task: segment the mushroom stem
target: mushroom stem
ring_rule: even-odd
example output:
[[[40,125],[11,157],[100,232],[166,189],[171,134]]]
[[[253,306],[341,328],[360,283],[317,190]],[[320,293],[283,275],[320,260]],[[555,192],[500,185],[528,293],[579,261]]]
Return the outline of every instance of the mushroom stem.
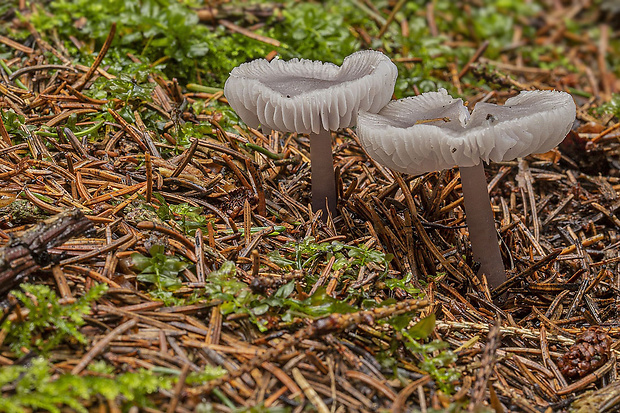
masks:
[[[485,273],[490,288],[494,288],[506,281],[506,274],[499,247],[497,234],[482,160],[478,165],[470,167],[459,167],[460,171],[466,216],[466,221],[468,226],[474,259],[480,263],[479,277]]]
[[[319,134],[310,136],[311,174],[312,196],[312,207],[314,212],[323,211],[322,217],[323,221],[327,221],[327,215],[326,203],[333,217],[336,215],[336,209],[337,197],[335,177],[332,152],[332,143],[331,132],[327,130],[322,130]]]

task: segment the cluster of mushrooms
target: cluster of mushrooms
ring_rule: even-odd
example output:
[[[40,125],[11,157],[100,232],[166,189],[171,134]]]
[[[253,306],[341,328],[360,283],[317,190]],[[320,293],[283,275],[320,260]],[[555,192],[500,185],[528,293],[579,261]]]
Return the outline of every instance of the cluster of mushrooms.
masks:
[[[575,119],[576,109],[572,97],[567,93],[555,91],[525,91],[507,100],[503,106],[479,102],[471,114],[460,99],[454,99],[443,89],[391,102],[398,70],[387,56],[377,51],[368,50],[354,53],[343,60],[342,66],[316,61],[293,59],[288,61],[260,59],[234,67],[225,85],[224,93],[231,106],[247,125],[255,128],[259,126],[279,131],[310,134],[312,207],[315,212],[322,211],[323,216],[336,215],[337,195],[332,156],[331,131],[354,126],[365,150],[375,161],[396,171],[415,175],[459,166],[466,216],[474,259],[480,263],[479,276],[485,275],[491,289],[497,287],[507,279],[501,254],[482,161],[506,161],[536,153],[546,152],[561,142],[570,130]]]

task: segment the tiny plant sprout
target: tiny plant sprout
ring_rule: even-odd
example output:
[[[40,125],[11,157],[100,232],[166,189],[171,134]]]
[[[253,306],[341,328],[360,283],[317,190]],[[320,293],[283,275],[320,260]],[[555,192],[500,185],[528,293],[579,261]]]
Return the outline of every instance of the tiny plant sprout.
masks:
[[[451,98],[443,88],[438,91],[390,102],[377,114],[359,112],[357,133],[363,146],[369,155],[382,164],[402,173],[417,174],[459,166],[464,198],[466,217],[474,259],[481,263],[479,275],[485,274],[491,288],[495,288],[507,279],[502,259],[482,161],[505,161],[550,150],[562,141],[570,129],[575,119],[576,108],[572,97],[567,93],[555,91],[525,91],[507,100],[503,106],[479,102],[471,114],[460,99]]]
[[[312,191],[312,206],[314,211],[323,210],[323,220],[327,217],[327,206],[331,214],[335,216],[337,197],[331,143],[331,131],[355,125],[358,111],[375,113],[387,104],[392,96],[397,75],[397,68],[386,55],[376,51],[359,51],[345,58],[342,66],[316,61],[294,59],[287,61],[258,59],[234,68],[225,84],[224,93],[230,104],[245,123],[252,127],[262,126],[278,131],[310,134],[310,148]]]

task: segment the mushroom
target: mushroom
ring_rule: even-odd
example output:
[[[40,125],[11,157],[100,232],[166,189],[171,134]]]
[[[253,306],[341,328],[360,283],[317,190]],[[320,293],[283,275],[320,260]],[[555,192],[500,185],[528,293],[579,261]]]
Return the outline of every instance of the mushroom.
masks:
[[[459,166],[463,191],[467,224],[469,229],[473,255],[480,265],[479,275],[485,274],[491,288],[495,288],[506,280],[505,270],[498,244],[497,234],[482,161],[506,161],[536,153],[546,152],[561,142],[570,130],[575,118],[576,109],[572,97],[567,93],[555,91],[523,91],[518,95],[507,100],[503,106],[479,102],[470,115],[462,100],[452,98],[443,88],[437,92],[431,92],[391,102],[376,114],[361,111],[358,117],[357,133],[363,146],[369,155],[382,164],[402,173],[417,174]]]
[[[224,88],[225,95],[232,107],[247,125],[257,128],[259,124],[278,131],[310,134],[312,205],[314,211],[323,210],[323,219],[327,218],[326,204],[332,216],[336,213],[337,195],[331,144],[331,131],[352,126],[356,123],[357,113],[361,110],[372,113],[377,112],[389,102],[392,96],[397,74],[396,66],[381,52],[368,50],[354,53],[344,59],[342,66],[316,61],[293,59],[288,61],[259,59],[240,65],[232,70]]]

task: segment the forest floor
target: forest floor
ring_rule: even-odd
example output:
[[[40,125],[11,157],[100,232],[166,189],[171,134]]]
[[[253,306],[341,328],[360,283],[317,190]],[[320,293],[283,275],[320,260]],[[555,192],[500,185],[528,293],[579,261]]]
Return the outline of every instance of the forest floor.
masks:
[[[351,23],[357,48],[385,48],[381,36],[410,36],[404,20],[418,18],[442,47],[463,48],[465,59],[432,54],[421,58],[393,45],[401,73],[425,67],[435,83],[464,98],[470,108],[478,102],[502,103],[522,90],[553,89],[571,92],[577,106],[577,120],[564,142],[550,152],[485,167],[509,280],[494,290],[478,279],[469,241],[458,168],[413,177],[393,172],[368,158],[352,128],[332,135],[339,196],[338,215],[324,222],[310,210],[309,137],[252,129],[240,123],[221,92],[221,72],[182,82],[160,67],[174,60],[172,48],[155,64],[120,48],[133,35],[128,22],[103,25],[92,44],[43,20],[68,10],[18,2],[0,16],[6,24],[0,35],[0,258],[0,299],[3,303],[0,334],[0,411],[197,412],[493,411],[500,412],[618,411],[620,403],[618,373],[620,269],[620,99],[618,27],[613,24],[613,1],[608,9],[578,1],[541,3],[540,10],[516,18],[505,46],[445,29],[446,16],[472,10],[441,10],[443,2],[412,11],[393,1],[376,10],[363,0],[373,30]],[[236,1],[194,11],[204,27],[276,50],[258,57],[274,57],[281,43],[259,25],[283,14],[280,4],[246,5]],[[95,18],[85,12],[63,23],[80,30]],[[400,83],[396,94],[417,94],[429,87]],[[88,64],[80,64],[84,47],[92,50]],[[151,36],[154,49],[161,33]]]

